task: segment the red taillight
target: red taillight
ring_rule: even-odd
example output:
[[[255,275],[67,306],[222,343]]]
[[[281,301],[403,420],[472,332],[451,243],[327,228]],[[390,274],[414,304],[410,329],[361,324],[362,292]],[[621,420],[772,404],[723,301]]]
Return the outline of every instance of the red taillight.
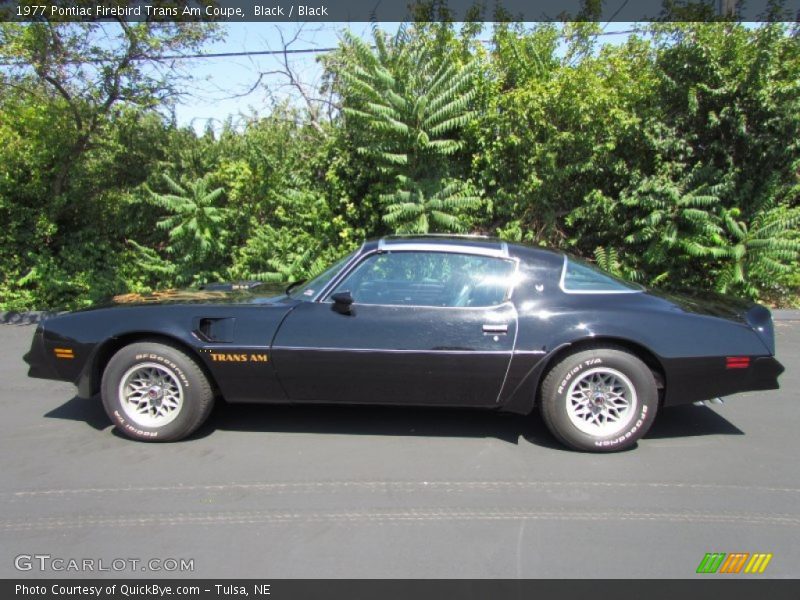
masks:
[[[750,357],[744,356],[738,357],[726,357],[726,369],[744,369],[750,367]]]

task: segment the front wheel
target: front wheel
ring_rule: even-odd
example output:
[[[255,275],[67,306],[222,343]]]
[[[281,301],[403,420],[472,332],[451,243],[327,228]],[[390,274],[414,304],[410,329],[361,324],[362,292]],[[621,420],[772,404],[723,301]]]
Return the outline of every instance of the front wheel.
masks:
[[[649,429],[655,417],[658,405],[658,394],[655,379],[650,369],[637,357],[624,350],[610,347],[587,350],[566,356],[549,371],[541,387],[540,409],[546,424],[552,433],[565,444],[578,450],[600,452],[618,451],[633,446]]]
[[[189,435],[207,419],[213,405],[214,395],[208,379],[197,363],[182,351],[170,345],[151,342],[140,342],[123,347],[111,358],[103,373],[101,387],[101,393],[104,407],[108,415],[122,433],[133,439],[147,441],[177,441]]]

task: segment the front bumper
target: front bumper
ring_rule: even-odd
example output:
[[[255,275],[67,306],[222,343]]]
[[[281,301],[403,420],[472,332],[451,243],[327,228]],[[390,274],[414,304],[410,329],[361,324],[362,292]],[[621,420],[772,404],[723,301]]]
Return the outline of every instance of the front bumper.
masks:
[[[44,328],[40,325],[36,330],[33,337],[30,350],[23,356],[23,360],[29,365],[28,377],[47,379],[63,379],[57,371],[53,360],[48,352],[46,343],[44,337]]]

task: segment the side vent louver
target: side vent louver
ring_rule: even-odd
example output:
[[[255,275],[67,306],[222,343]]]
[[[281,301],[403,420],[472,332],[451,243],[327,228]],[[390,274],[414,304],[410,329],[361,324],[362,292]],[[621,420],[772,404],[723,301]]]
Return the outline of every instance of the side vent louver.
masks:
[[[195,319],[194,333],[203,341],[212,342],[230,343],[233,339],[233,328],[235,319],[231,318],[200,317]]]

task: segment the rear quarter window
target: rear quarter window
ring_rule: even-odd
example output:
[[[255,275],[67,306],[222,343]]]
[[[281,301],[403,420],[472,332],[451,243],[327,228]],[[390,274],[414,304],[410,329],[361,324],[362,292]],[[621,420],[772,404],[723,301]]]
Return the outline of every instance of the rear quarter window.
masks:
[[[561,287],[564,292],[571,293],[630,293],[642,291],[642,287],[638,285],[618,278],[590,264],[571,257],[565,257],[561,280]]]

